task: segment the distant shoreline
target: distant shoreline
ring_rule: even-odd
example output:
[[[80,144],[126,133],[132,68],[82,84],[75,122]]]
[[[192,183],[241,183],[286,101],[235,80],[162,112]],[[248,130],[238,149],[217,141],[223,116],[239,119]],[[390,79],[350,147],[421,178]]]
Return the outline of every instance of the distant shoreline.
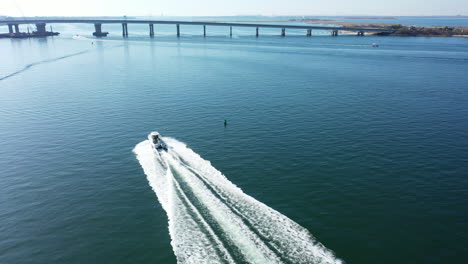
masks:
[[[287,20],[242,20],[230,21],[228,22],[248,23],[253,23],[251,22],[260,23],[295,23],[299,22],[309,24],[316,24],[337,25],[345,27],[356,27],[370,29],[393,29],[394,33],[382,33],[368,32],[367,34],[386,36],[411,36],[434,37],[459,37],[468,38],[468,26],[409,26],[398,23],[378,22],[348,22],[325,19],[291,19]],[[212,22],[226,22],[228,21],[209,21]],[[379,18],[365,18],[368,19],[381,19]],[[354,19],[362,19],[362,17],[357,17]],[[396,19],[394,18],[385,18],[388,19]]]

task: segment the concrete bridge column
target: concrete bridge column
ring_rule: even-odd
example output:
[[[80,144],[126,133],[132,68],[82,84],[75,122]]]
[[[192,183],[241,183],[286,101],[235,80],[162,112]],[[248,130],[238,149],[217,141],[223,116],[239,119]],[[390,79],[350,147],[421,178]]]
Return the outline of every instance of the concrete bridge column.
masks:
[[[180,25],[178,24],[176,24],[177,33],[177,37],[180,37]]]
[[[206,25],[203,25],[203,34],[205,38],[206,36]]]
[[[285,37],[285,28],[282,28],[281,32],[281,36],[284,37]]]
[[[8,24],[9,33],[12,34],[13,32],[13,24]]]
[[[128,24],[126,23],[122,23],[122,33],[123,37],[127,37],[128,35]]]
[[[307,37],[311,37],[312,33],[312,29],[307,29],[306,37],[307,35]]]
[[[230,37],[232,37],[232,25],[230,28]]]
[[[102,32],[102,24],[100,23],[95,23],[94,26],[95,28],[95,32],[93,32],[93,36],[100,37],[107,36],[108,32]]]
[[[93,25],[95,26],[95,32],[98,33],[102,33],[102,24],[97,23]]]
[[[154,35],[154,24],[149,24],[149,30],[150,30],[149,34],[152,38]]]
[[[259,37],[259,27],[256,27],[256,37]]]
[[[20,33],[19,28],[19,24],[14,24],[15,32],[16,33],[18,33],[16,34]]]
[[[46,23],[37,23],[36,26],[37,33],[42,33],[42,34],[46,33]]]

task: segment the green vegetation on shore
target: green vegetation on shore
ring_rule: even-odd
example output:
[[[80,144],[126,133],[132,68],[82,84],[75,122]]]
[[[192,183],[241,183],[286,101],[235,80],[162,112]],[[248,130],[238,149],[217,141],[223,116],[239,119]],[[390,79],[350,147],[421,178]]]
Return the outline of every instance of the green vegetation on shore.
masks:
[[[464,26],[425,26],[427,27],[419,26],[414,26],[398,24],[394,23],[378,22],[348,22],[338,21],[323,19],[297,19],[281,22],[303,22],[309,24],[324,24],[339,25],[348,28],[359,28],[372,29],[395,30],[391,33],[384,32],[376,33],[372,33],[370,34],[385,36],[427,36],[450,37],[455,36],[468,37],[468,27]]]
[[[380,35],[403,36],[438,36],[442,37],[461,36],[468,36],[468,27],[447,27],[449,26],[441,27],[424,27],[408,26],[404,26],[400,24],[396,24],[398,25],[393,25],[382,27],[387,29],[391,29],[396,30],[392,33],[377,33],[374,35]]]

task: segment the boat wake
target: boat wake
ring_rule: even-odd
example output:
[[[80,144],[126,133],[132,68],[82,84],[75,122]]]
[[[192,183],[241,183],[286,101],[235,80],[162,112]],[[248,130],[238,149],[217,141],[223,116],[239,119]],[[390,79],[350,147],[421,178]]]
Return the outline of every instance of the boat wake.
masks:
[[[232,183],[220,172],[213,167],[210,162],[203,159],[183,143],[171,138],[164,138],[169,147],[168,151],[153,151],[150,141],[146,140],[138,144],[133,150],[143,169],[151,186],[168,217],[169,223],[169,232],[172,240],[171,244],[179,263],[333,263],[343,263],[334,254],[319,242],[304,228],[285,216],[262,203],[247,195],[239,188]]]
[[[9,74],[5,76],[0,76],[0,81],[7,79],[23,72],[33,67],[41,64],[54,62],[60,60],[75,56],[81,55],[88,52],[90,50],[85,50],[80,52],[69,54],[70,55],[61,56],[56,58],[48,59],[25,65],[22,69],[19,70]]]

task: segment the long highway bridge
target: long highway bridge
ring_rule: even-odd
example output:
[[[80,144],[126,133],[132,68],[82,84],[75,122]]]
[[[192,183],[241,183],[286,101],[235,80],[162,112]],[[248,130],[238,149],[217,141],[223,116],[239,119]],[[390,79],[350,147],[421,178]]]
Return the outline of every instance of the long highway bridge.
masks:
[[[175,25],[176,34],[179,38],[181,30],[181,25],[198,25],[203,27],[203,35],[206,36],[206,26],[229,27],[230,36],[232,36],[232,27],[247,27],[256,28],[256,36],[259,37],[259,28],[276,28],[281,29],[280,33],[283,38],[286,34],[286,29],[301,29],[305,30],[305,35],[309,37],[312,36],[312,30],[325,30],[330,31],[332,36],[338,36],[339,31],[355,32],[359,36],[363,36],[365,32],[384,33],[391,33],[394,31],[387,29],[350,27],[346,27],[307,25],[270,24],[250,23],[211,22],[170,21],[152,20],[114,19],[28,19],[16,19],[12,20],[1,20],[0,25],[8,25],[9,33],[2,35],[9,35],[11,36],[25,34],[20,32],[19,25],[26,24],[35,24],[37,31],[33,34],[42,35],[51,35],[46,30],[46,24],[68,24],[73,23],[90,24],[94,24],[95,31],[92,35],[99,37],[107,36],[108,32],[102,31],[102,24],[122,24],[122,34],[124,37],[128,36],[128,24],[145,24],[149,25],[149,34],[152,38],[154,35],[154,25],[162,24],[166,25],[168,24]]]

